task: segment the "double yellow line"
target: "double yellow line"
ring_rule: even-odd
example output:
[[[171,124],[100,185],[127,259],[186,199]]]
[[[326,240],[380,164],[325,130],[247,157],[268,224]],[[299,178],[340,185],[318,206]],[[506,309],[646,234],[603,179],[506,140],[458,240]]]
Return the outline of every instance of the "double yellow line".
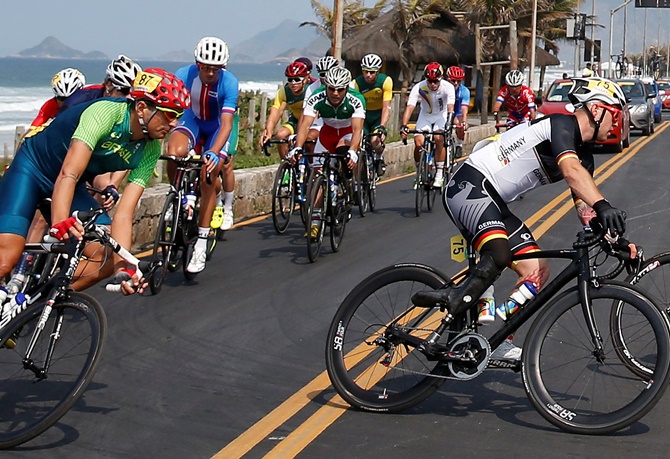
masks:
[[[315,399],[322,396],[331,385],[326,372],[324,371],[280,405],[217,453],[212,458],[221,459],[240,458],[269,437],[278,429]],[[265,456],[266,459],[295,457],[346,411],[349,405],[336,394],[317,410],[304,422],[283,439]],[[566,190],[525,221],[527,226],[532,229],[534,236],[538,239],[573,207],[570,191]],[[624,153],[614,156],[598,168],[594,173],[596,184],[600,185],[625,163],[638,153],[649,141],[668,127],[669,123],[663,123],[657,128],[656,135],[637,139]]]

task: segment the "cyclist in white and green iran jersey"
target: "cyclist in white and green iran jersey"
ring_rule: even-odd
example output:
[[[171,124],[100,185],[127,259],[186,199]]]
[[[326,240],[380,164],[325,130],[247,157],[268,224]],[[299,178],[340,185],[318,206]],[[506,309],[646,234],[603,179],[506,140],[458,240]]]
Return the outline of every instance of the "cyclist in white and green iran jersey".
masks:
[[[72,107],[26,138],[18,151],[10,168],[0,183],[0,277],[4,277],[16,264],[24,247],[27,232],[36,209],[42,200],[52,197],[50,234],[60,239],[82,238],[83,228],[80,222],[69,216],[73,210],[88,210],[98,204],[86,191],[85,182],[102,173],[130,169],[129,182],[119,202],[112,226],[112,235],[123,247],[130,247],[134,211],[161,152],[160,142],[176,125],[177,119],[190,104],[190,96],[183,83],[172,74],[160,69],[148,69],[137,76],[130,95],[133,99],[99,99]],[[94,255],[96,247],[89,247],[89,261],[84,268],[86,274],[74,286],[78,289],[86,288],[116,272],[126,267],[118,258],[113,266],[111,257],[101,256],[100,250]],[[124,283],[124,293],[132,293],[132,289]],[[110,220],[103,217],[97,223],[109,224]],[[101,260],[106,260],[105,266],[100,266]]]
[[[350,71],[341,67],[335,67],[327,72],[324,78],[324,86],[315,91],[306,102],[299,124],[296,141],[296,147],[290,152],[289,157],[293,158],[302,153],[302,148],[307,138],[308,130],[318,115],[322,118],[323,122],[314,152],[349,153],[350,159],[348,165],[352,170],[357,162],[357,152],[360,147],[365,116],[365,99],[359,92],[349,86],[351,79]]]

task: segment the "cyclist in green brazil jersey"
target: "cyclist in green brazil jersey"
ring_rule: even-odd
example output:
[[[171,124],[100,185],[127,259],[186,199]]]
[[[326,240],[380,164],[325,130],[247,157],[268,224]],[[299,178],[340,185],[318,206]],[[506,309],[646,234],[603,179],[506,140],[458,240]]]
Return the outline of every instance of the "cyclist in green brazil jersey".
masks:
[[[70,217],[72,210],[87,210],[97,206],[94,198],[86,191],[85,182],[102,173],[130,169],[129,182],[118,204],[113,222],[103,216],[97,222],[101,224],[111,224],[112,235],[122,246],[130,248],[132,240],[132,226],[135,209],[152,173],[161,151],[160,141],[176,126],[177,120],[190,104],[189,92],[174,75],[162,69],[154,68],[140,73],[135,81],[130,95],[132,99],[98,99],[75,106],[55,118],[39,132],[26,138],[0,184],[0,276],[7,275],[19,259],[24,246],[29,225],[40,202],[52,196],[50,234],[62,240],[83,237],[83,227],[75,217]],[[80,264],[82,277],[73,285],[80,291],[117,272],[125,270],[127,265],[119,258],[107,256],[96,244],[90,244],[87,250],[88,262]],[[125,295],[135,292],[130,285],[123,283],[122,288]],[[136,286],[139,278],[132,281]]]
[[[382,136],[376,136],[371,139],[372,148],[376,154],[375,159],[375,165],[380,176],[385,172],[385,166],[383,158],[384,143],[386,136],[386,126],[390,118],[393,84],[392,78],[380,72],[382,65],[382,58],[375,54],[366,54],[361,61],[361,67],[363,74],[353,80],[353,87],[363,95],[366,101],[366,117],[364,127],[364,133],[379,132]]]

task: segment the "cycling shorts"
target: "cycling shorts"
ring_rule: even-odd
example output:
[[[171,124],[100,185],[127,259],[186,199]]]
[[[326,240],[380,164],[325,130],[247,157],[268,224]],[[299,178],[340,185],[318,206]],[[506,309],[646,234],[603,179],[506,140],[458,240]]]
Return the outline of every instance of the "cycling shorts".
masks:
[[[466,162],[453,176],[445,190],[443,197],[443,204],[448,214],[466,240],[472,243],[475,250],[480,251],[482,246],[490,240],[500,238],[508,240],[511,253],[516,254],[540,250],[531,232],[524,222],[512,213],[492,185],[483,174]]]
[[[197,118],[192,110],[186,110],[174,131],[179,131],[185,134],[189,137],[189,150],[194,148],[199,142],[201,138],[205,139],[203,151],[209,151],[220,129],[220,118],[206,121]],[[221,152],[233,157],[236,153],[238,141],[239,117],[236,112],[233,116],[233,126],[227,141],[222,148]]]
[[[416,130],[426,130],[431,131],[444,130],[445,125],[447,121],[448,113],[447,111],[443,111],[443,112],[435,114],[428,114],[420,113],[416,123]]]
[[[36,211],[41,202],[52,196],[54,183],[39,173],[31,163],[27,155],[18,153],[0,182],[0,199],[3,204],[0,208],[0,233],[8,233],[26,237]],[[71,208],[71,212],[77,210],[89,210],[100,207],[99,203],[88,193],[84,181],[76,185]],[[111,218],[105,213],[98,218],[96,224],[107,225],[111,224]]]
[[[286,123],[282,124],[282,127],[284,127],[289,130],[291,135],[294,135],[297,131],[298,121],[300,121],[291,114],[288,119]]]
[[[371,133],[375,128],[381,124],[381,120],[382,110],[376,111],[367,111],[364,123],[364,133]]]

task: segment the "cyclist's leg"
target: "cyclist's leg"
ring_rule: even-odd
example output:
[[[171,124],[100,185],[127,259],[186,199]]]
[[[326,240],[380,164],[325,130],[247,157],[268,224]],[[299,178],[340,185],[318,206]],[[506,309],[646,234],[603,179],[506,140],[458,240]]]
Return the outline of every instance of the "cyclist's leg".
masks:
[[[194,149],[200,138],[200,127],[191,110],[186,110],[178,125],[170,135],[168,142],[167,154],[171,156],[184,157],[188,155],[191,149]],[[168,161],[166,166],[168,177],[171,184],[173,182],[176,169],[176,165],[172,162]]]
[[[239,118],[236,112],[233,118],[233,126],[227,142],[224,147],[224,151],[228,154],[230,160],[227,164],[223,165],[222,171],[223,177],[223,197],[224,219],[222,226],[222,230],[228,230],[233,226],[234,220],[233,208],[235,184],[234,163],[238,142],[238,132]]]
[[[283,140],[287,139],[296,132],[296,122],[290,119],[287,123],[282,125],[278,130],[275,136],[277,140]],[[281,158],[284,159],[288,153],[289,147],[287,143],[278,144],[278,151]]]

